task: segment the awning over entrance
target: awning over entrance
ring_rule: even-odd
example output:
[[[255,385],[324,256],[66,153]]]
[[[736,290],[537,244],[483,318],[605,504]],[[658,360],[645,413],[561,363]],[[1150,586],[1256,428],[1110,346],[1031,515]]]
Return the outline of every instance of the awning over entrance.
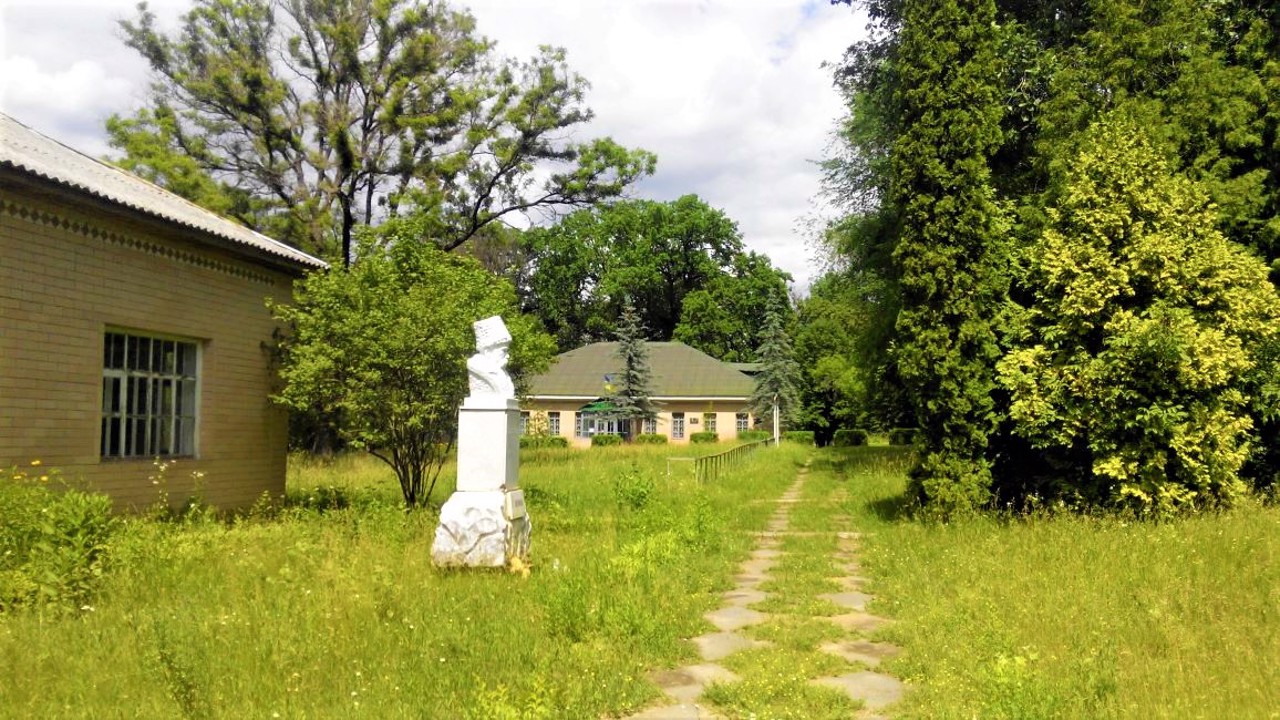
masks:
[[[617,411],[617,407],[612,403],[606,400],[599,399],[582,406],[578,411],[583,413],[606,414],[610,414]]]

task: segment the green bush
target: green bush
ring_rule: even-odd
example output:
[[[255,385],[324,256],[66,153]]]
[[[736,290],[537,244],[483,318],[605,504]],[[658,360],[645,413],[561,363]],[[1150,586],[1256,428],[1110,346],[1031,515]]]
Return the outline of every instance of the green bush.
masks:
[[[814,444],[814,431],[789,430],[782,433],[782,439],[786,441],[810,445]]]
[[[539,436],[528,435],[520,437],[520,449],[567,448],[569,444],[568,438],[561,436]]]
[[[841,447],[864,446],[868,444],[868,434],[866,430],[860,429],[839,429],[834,433],[831,444],[835,447]]]
[[[645,445],[652,445],[667,444],[668,438],[664,435],[653,433],[637,434],[632,441],[636,444]]]
[[[738,440],[745,442],[754,442],[768,439],[772,436],[767,430],[742,430],[737,433]]]
[[[610,446],[622,444],[622,438],[620,435],[612,434],[598,434],[592,436],[591,443],[592,447],[599,446]]]
[[[890,445],[908,445],[913,444],[916,432],[914,428],[892,428],[888,434],[888,441]]]
[[[111,515],[111,502],[106,496],[69,489],[50,489],[49,478],[56,478],[56,473],[13,469],[0,475],[0,612],[27,606],[38,606],[71,609],[81,606],[92,593],[105,568],[108,542],[118,523]]]
[[[690,442],[694,444],[710,444],[719,442],[718,434],[713,431],[703,431],[701,432],[695,432],[690,434]]]

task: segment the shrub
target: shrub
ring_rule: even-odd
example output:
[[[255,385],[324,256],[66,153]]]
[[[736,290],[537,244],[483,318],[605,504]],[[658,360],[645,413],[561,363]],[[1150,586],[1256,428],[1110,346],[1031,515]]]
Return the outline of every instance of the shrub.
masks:
[[[888,434],[888,441],[890,445],[911,445],[914,441],[916,432],[914,428],[892,428]]]
[[[620,445],[622,442],[622,438],[620,435],[612,434],[598,434],[592,436],[591,443],[592,447],[599,446],[607,446]]]
[[[786,441],[809,445],[814,445],[814,431],[789,430],[782,433],[782,439]]]
[[[531,435],[520,436],[520,449],[568,448],[569,444],[568,438],[561,436]]]
[[[719,439],[717,433],[713,431],[704,431],[700,432],[695,432],[690,434],[690,442],[694,444],[708,444],[717,443]]]
[[[105,567],[108,542],[118,523],[111,515],[111,501],[104,495],[68,489],[52,490],[47,481],[57,473],[29,473],[14,469],[0,476],[0,612],[26,606],[40,606],[72,609],[81,605],[91,594]]]
[[[664,435],[653,433],[637,434],[632,441],[636,444],[647,445],[652,445],[667,444],[668,438]]]
[[[832,440],[833,447],[841,447],[864,446],[868,444],[868,434],[866,430],[860,429],[839,429],[834,434]]]
[[[738,432],[737,436],[738,440],[745,442],[754,442],[768,439],[772,436],[767,430],[743,430]]]
[[[641,471],[637,465],[633,464],[628,470],[615,477],[613,481],[613,487],[615,499],[619,509],[641,510],[648,504],[656,489],[656,483],[650,475]]]

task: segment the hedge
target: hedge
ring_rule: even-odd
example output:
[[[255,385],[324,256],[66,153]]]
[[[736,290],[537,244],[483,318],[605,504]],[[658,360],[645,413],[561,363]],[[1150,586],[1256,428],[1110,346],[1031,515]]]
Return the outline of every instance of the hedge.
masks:
[[[742,430],[737,433],[738,440],[745,442],[752,442],[766,440],[771,437],[771,432],[764,430]]]
[[[704,444],[717,443],[719,439],[717,433],[713,431],[704,431],[700,432],[695,432],[690,434],[690,442],[694,444]]]
[[[592,447],[599,446],[610,446],[622,444],[623,440],[620,435],[612,434],[598,434],[592,436],[591,443]]]
[[[810,445],[814,444],[814,431],[789,430],[782,433],[782,440]]]
[[[569,447],[569,439],[563,436],[521,436],[519,441],[521,449],[563,448]]]
[[[649,445],[667,444],[668,438],[664,435],[651,433],[637,434],[632,441],[636,444]]]
[[[840,429],[835,432],[832,439],[832,445],[835,447],[841,447],[864,446],[868,444],[868,435],[867,430],[856,428],[854,429]]]
[[[892,428],[888,434],[888,441],[890,445],[909,445],[914,442],[916,431],[914,428]]]

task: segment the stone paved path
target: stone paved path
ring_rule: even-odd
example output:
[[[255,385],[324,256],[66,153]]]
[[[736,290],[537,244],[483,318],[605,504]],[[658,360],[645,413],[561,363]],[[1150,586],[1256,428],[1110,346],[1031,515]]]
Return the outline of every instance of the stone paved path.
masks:
[[[718,630],[692,639],[702,657],[703,663],[651,673],[650,677],[664,692],[668,702],[631,716],[629,720],[723,720],[713,710],[698,703],[703,691],[711,683],[737,681],[739,677],[716,662],[738,651],[770,644],[739,633],[741,629],[767,621],[769,614],[753,610],[749,606],[767,599],[768,593],[757,589],[770,577],[768,573],[784,553],[779,549],[781,537],[792,535],[813,535],[822,533],[788,531],[790,509],[802,500],[801,493],[808,470],[801,470],[792,486],[776,501],[778,506],[752,552],[735,577],[736,586],[723,594],[725,605],[703,616]],[[904,691],[902,683],[894,677],[874,670],[882,660],[896,655],[900,650],[892,645],[861,639],[847,639],[823,645],[818,649],[871,669],[854,671],[837,677],[817,678],[810,682],[844,691],[852,698],[863,702],[863,709],[853,717],[859,720],[883,718],[878,711],[900,699]],[[838,578],[843,591],[819,596],[850,612],[828,618],[843,629],[867,635],[890,621],[865,612],[871,596],[863,592],[863,581],[858,564],[858,534],[841,532],[837,563],[847,575]]]

